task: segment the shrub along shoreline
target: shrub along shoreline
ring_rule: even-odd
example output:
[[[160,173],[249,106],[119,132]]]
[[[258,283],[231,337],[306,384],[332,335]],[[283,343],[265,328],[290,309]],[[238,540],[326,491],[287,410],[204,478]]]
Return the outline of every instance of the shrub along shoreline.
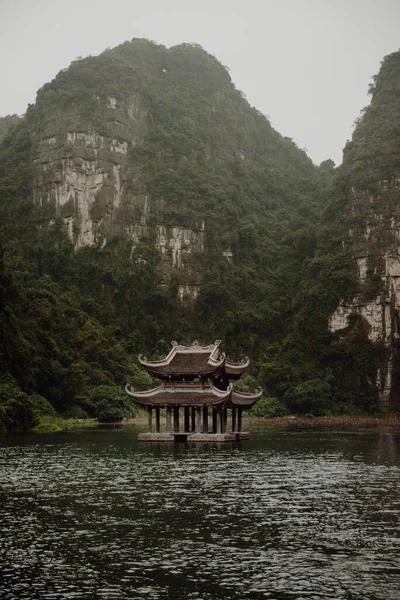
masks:
[[[273,429],[292,429],[301,430],[331,428],[335,427],[344,430],[387,428],[400,428],[400,414],[385,414],[377,416],[363,415],[329,416],[297,416],[291,415],[280,417],[273,417],[243,416],[244,425],[254,427],[259,425]],[[121,421],[103,423],[95,418],[67,418],[51,415],[43,416],[38,424],[34,428],[23,430],[0,430],[0,434],[31,433],[47,434],[63,432],[73,432],[77,430],[93,429],[98,428],[104,430],[108,427],[112,428],[116,426],[120,427],[129,426],[133,424],[141,424],[147,422],[147,418],[140,413],[132,418],[125,418]]]

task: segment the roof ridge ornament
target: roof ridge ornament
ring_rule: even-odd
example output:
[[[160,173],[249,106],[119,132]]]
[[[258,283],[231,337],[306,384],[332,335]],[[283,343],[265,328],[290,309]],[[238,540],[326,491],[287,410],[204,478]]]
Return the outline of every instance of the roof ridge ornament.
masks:
[[[216,339],[218,340],[215,340],[214,344],[215,346],[219,346],[222,342],[220,339]]]
[[[177,347],[178,346],[178,342],[176,341],[171,341],[171,345],[174,347]]]

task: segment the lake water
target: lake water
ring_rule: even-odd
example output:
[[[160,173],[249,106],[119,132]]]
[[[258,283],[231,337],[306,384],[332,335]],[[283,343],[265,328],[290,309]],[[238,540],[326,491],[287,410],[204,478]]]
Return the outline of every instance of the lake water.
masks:
[[[309,432],[253,430],[251,440],[234,445],[177,445],[138,443],[135,429],[42,435],[0,437],[0,596],[1,600],[132,599],[215,600],[274,599],[396,600],[400,599],[400,431],[388,430],[357,432],[314,431]]]

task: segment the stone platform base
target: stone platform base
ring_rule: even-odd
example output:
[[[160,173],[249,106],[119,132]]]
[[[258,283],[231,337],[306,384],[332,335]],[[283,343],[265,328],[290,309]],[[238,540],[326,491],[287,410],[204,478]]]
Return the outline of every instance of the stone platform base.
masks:
[[[146,432],[148,433],[142,433],[137,436],[140,441],[179,442],[230,442],[244,440],[250,437],[249,432],[211,433],[169,433],[167,432],[153,433]]]

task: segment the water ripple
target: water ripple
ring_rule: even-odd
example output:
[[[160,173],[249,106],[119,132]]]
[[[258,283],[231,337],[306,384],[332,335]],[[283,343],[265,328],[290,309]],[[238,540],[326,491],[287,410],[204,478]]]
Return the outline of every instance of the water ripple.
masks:
[[[0,572],[3,579],[0,599],[116,599],[237,600],[266,598],[281,600],[325,599],[346,600],[398,600],[400,585],[400,479],[399,436],[327,434],[271,434],[256,432],[252,441],[239,447],[198,446],[186,447],[139,445],[133,431],[57,436],[46,442],[36,436],[0,440]]]

